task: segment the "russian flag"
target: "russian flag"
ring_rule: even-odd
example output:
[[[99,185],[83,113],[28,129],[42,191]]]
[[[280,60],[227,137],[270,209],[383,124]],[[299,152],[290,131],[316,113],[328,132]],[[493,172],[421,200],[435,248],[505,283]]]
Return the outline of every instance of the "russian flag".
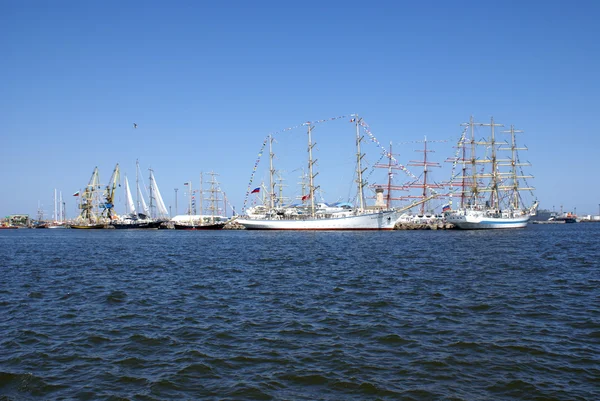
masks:
[[[260,191],[260,187],[258,187],[254,189],[251,191],[251,194],[255,193],[259,193]]]
[[[447,205],[442,206],[442,212],[445,212],[451,210],[451,208],[449,204],[445,204]]]

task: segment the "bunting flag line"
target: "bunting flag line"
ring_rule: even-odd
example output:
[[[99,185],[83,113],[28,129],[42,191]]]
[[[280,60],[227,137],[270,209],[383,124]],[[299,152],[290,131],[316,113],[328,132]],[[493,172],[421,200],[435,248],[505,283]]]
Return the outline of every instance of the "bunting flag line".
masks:
[[[250,194],[252,185],[256,171],[260,161],[261,157],[263,154],[265,147],[269,140],[270,136],[271,135],[267,135],[262,144],[253,168],[249,181],[242,209],[242,214],[244,214],[246,209],[248,198]]]
[[[347,115],[343,115],[343,116],[332,117],[330,118],[317,120],[315,121],[307,121],[303,123],[290,127],[285,128],[277,131],[271,132],[270,135],[272,135],[279,134],[284,132],[289,131],[306,126],[325,122],[332,121],[340,119],[344,119],[348,117]]]
[[[398,142],[396,144],[402,145],[403,144],[407,144],[422,143],[425,141],[423,140],[416,140],[412,141],[408,141]],[[427,140],[427,143],[446,143],[451,141],[454,139],[446,139],[442,140]]]
[[[383,152],[377,162],[372,165],[369,172],[365,178],[364,179],[365,183],[369,184],[368,183],[368,182],[371,176],[374,172],[375,170],[375,166],[380,163],[383,159],[385,157],[389,157],[389,152],[385,152],[384,154]]]

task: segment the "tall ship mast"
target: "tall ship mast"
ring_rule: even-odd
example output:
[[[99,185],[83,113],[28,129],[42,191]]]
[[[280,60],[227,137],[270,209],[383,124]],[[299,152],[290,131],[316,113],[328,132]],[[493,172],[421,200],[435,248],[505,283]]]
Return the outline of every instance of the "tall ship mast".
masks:
[[[200,184],[198,192],[199,194],[199,204],[200,208],[199,209],[199,214],[202,215],[204,214],[204,174],[201,170],[200,175]]]
[[[504,127],[491,119],[490,123],[476,123],[472,116],[469,123],[464,124],[471,136],[463,135],[458,145],[463,155],[455,160],[462,165],[461,175],[454,177],[460,190],[460,200],[459,205],[446,213],[446,220],[461,229],[482,229],[521,228],[526,227],[531,216],[536,214],[538,203],[535,199],[529,206],[523,198],[526,191],[533,195],[533,187],[529,186],[526,180],[534,177],[523,173],[522,167],[531,165],[520,161],[519,151],[526,151],[527,147],[517,147],[516,134],[523,132],[512,127],[509,131],[500,132],[510,134],[510,142],[498,140],[496,136],[496,127]],[[477,127],[490,127],[490,135],[481,139],[476,139],[476,131]]]
[[[429,200],[434,195],[439,195],[433,191],[436,189],[441,189],[445,188],[445,184],[432,181],[429,175],[431,168],[437,167],[441,167],[440,163],[432,161],[428,159],[428,154],[436,152],[434,150],[428,149],[428,141],[425,135],[423,142],[423,150],[416,149],[415,152],[422,152],[424,157],[420,160],[409,160],[408,166],[422,167],[423,169],[421,176],[414,180],[404,184],[404,189],[419,189],[420,193],[417,195],[407,195],[402,197],[402,199],[416,199],[420,205],[420,209],[419,213],[423,215],[427,212],[431,212],[429,205]]]
[[[209,205],[208,209],[210,214],[210,223],[214,223],[219,214],[219,203],[223,200],[218,196],[221,192],[216,179],[217,173],[212,171],[209,173],[211,177],[209,193]]]
[[[356,179],[357,186],[358,200],[360,207],[360,211],[365,210],[364,187],[366,184],[363,178],[363,174],[367,169],[362,169],[362,160],[365,155],[361,150],[361,144],[364,138],[365,137],[361,135],[359,125],[363,118],[353,118],[356,130],[356,149],[357,151],[356,156],[357,160],[356,165],[357,181]]]
[[[319,187],[314,185],[314,180],[318,174],[313,172],[313,168],[317,160],[313,160],[313,149],[316,144],[312,140],[312,131],[314,128],[310,122],[307,123],[308,151],[308,168],[309,188],[308,199],[310,202],[310,216],[314,218],[315,216],[315,192]]]
[[[269,208],[272,212],[275,207],[275,199],[276,195],[275,188],[276,183],[275,179],[275,175],[276,171],[273,164],[275,155],[273,151],[273,143],[274,139],[272,135],[269,135],[269,141],[268,139],[269,147],[269,189],[268,193],[269,199]]]

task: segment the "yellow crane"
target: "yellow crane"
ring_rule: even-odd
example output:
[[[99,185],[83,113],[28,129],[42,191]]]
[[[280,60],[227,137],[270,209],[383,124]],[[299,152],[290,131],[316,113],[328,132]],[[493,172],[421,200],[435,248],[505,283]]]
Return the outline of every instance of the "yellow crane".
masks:
[[[116,189],[119,185],[120,175],[119,164],[117,163],[114,169],[110,179],[104,191],[104,203],[100,206],[104,209],[102,214],[106,217],[111,221],[117,218],[117,216],[114,210],[114,200]]]

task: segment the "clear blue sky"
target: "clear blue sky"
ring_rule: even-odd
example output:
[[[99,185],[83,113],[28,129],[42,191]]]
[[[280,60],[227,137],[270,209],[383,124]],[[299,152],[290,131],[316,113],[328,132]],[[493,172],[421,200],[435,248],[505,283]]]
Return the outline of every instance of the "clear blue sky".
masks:
[[[70,218],[77,212],[73,193],[86,185],[96,165],[105,184],[117,162],[130,179],[134,178],[136,157],[144,170],[152,167],[166,203],[174,208],[174,188],[179,188],[179,213],[184,209],[183,182],[193,179],[197,187],[200,171],[215,171],[232,204],[240,211],[260,145],[268,133],[305,122],[359,112],[382,143],[392,142],[402,164],[418,156],[414,140],[458,140],[461,126],[472,114],[479,121],[495,120],[524,130],[533,181],[542,208],[574,210],[579,214],[598,214],[600,195],[598,156],[600,149],[598,130],[600,51],[600,3],[592,1],[456,2],[351,2],[302,2],[14,1],[0,0],[0,166],[0,215],[26,213],[35,216],[40,201],[49,217],[55,187],[64,193]],[[353,127],[346,119],[318,125],[315,131],[320,184],[330,201],[347,198],[352,178]],[[305,160],[294,162],[293,157],[305,157],[307,133],[301,128],[280,134],[277,145],[278,165],[286,174],[288,189],[292,194]],[[455,152],[449,143],[435,143],[433,158],[441,162]],[[365,148],[372,163],[377,161],[377,147]],[[446,180],[448,164],[437,172],[436,180]],[[257,185],[267,174],[257,170]]]

